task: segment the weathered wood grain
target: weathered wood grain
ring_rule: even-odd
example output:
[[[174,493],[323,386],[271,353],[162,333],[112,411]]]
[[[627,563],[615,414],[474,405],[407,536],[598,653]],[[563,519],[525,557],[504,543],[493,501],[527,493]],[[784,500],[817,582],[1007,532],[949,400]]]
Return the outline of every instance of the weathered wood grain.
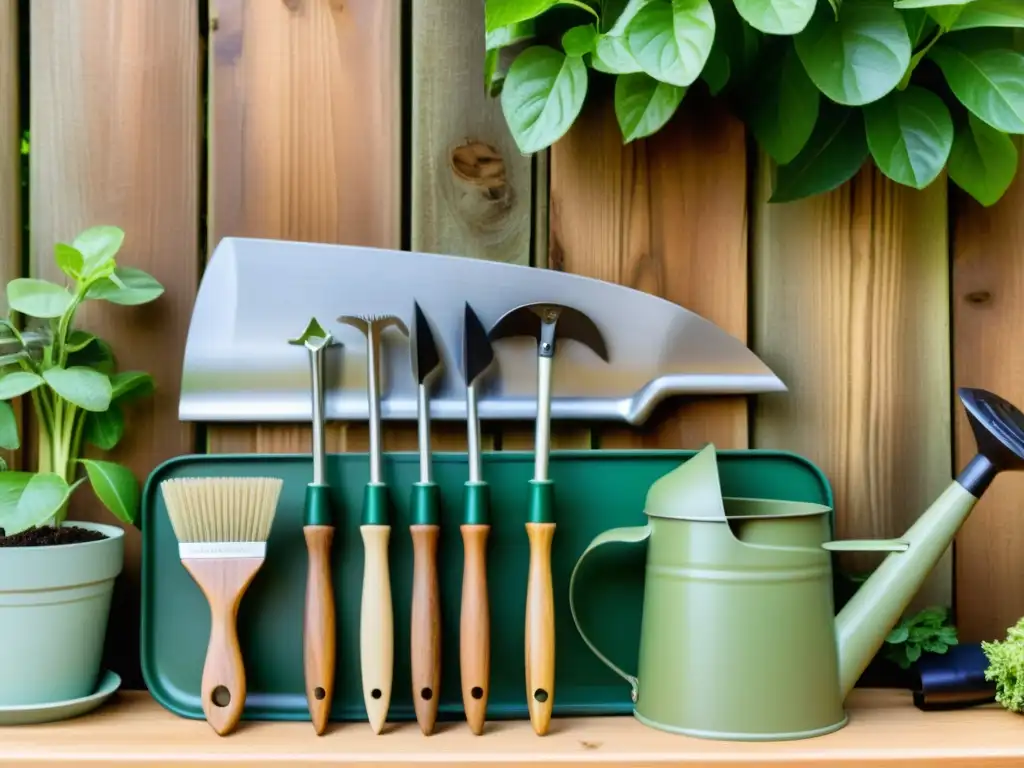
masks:
[[[753,435],[754,447],[793,450],[819,465],[834,488],[837,537],[844,538],[886,538],[900,536],[950,481],[951,451],[948,245],[945,177],[920,193],[888,181],[870,165],[838,191],[792,203],[769,205],[770,165],[762,156],[759,160],[756,207],[753,216],[752,288],[753,348],[786,384],[789,392],[757,395]],[[951,594],[951,554],[949,550],[919,593],[914,606],[950,603]],[[873,568],[880,560],[876,554],[840,557],[842,568]]]
[[[0,0],[0,282],[4,283],[21,275],[22,229],[19,82],[18,0]],[[21,451],[0,451],[0,456],[11,469],[19,468]],[[22,421],[21,397],[12,403],[17,421]],[[7,313],[6,291],[0,294],[0,312]]]
[[[467,4],[458,0],[416,0],[411,13],[411,91],[410,246],[412,250],[527,265],[531,263],[531,218],[534,211],[533,162],[518,151],[508,128],[498,100],[487,95],[484,88],[484,4]],[[432,439],[436,450],[466,451],[465,424],[434,422]],[[484,450],[494,449],[493,424],[481,434]]]
[[[1019,342],[1024,320],[1024,216],[1024,177],[1019,176],[1004,198],[988,209],[959,192],[955,196],[953,232],[953,324],[955,386],[986,388],[1024,409],[1024,349]],[[956,621],[963,642],[1004,639],[1007,629],[1024,616],[1024,557],[1024,475],[1008,472],[994,481],[960,532],[955,545]],[[976,453],[976,444],[958,397],[955,401],[956,471],[961,470]],[[1017,138],[1018,151],[1024,151],[1021,141]]]
[[[666,298],[705,317],[745,342],[747,322],[746,150],[743,125],[720,110],[694,101],[692,110],[687,102],[669,125],[650,138],[624,145],[610,100],[589,105],[568,135],[551,149],[549,267],[617,283]],[[604,426],[599,429],[599,447],[699,447],[710,441],[723,448],[747,446],[747,406],[745,398],[724,397],[683,404],[670,402],[642,428]]]
[[[395,248],[401,245],[401,139],[400,4],[373,0],[211,0],[209,253],[223,236],[245,236]],[[309,452],[311,443],[309,426],[273,424],[254,428],[247,425],[218,425],[208,430],[210,452]],[[328,451],[366,450],[366,425],[330,424],[327,431]],[[385,451],[399,447],[389,433],[385,438]]]
[[[132,308],[91,301],[80,309],[77,323],[110,342],[122,369],[148,370],[155,378],[156,395],[126,409],[126,435],[111,457],[128,465],[141,483],[159,462],[193,449],[193,427],[177,419],[182,354],[198,277],[199,157],[198,9],[195,0],[121,2],[117,0],[49,0],[31,7],[30,185],[32,273],[59,280],[52,251],[56,241],[70,242],[81,229],[98,224],[114,224],[127,233],[118,263],[147,270],[165,286],[167,292],[152,304]],[[126,532],[126,578],[119,582],[110,634],[112,662],[129,684],[137,683],[139,531],[129,526]],[[73,498],[70,517],[115,522],[88,490],[80,489]]]

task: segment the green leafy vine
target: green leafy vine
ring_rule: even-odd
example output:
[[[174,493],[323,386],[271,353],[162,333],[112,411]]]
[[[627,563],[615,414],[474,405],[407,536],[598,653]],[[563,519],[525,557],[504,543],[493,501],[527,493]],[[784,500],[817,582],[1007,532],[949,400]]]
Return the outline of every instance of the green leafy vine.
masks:
[[[658,133],[681,107],[688,92],[698,86],[730,105],[775,164],[771,202],[787,202],[833,190],[852,178],[869,158],[892,181],[918,190],[929,186],[946,169],[950,180],[983,205],[991,206],[1005,194],[1017,172],[1018,152],[1012,136],[1024,134],[1024,55],[1015,43],[1014,28],[1024,28],[1024,3],[1020,0],[485,0],[485,87],[500,100],[505,119],[521,153],[531,154],[549,147],[569,132],[599,80],[609,80],[619,127],[625,143]]]

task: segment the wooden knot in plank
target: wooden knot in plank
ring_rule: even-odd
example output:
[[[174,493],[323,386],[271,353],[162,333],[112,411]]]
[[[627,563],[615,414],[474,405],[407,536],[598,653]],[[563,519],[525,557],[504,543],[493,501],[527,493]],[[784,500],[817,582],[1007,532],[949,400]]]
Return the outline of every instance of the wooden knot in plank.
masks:
[[[984,290],[978,290],[965,294],[964,298],[968,303],[978,305],[990,303],[992,298],[991,292]]]
[[[506,165],[499,150],[487,143],[478,141],[468,141],[451,150],[450,159],[454,192],[454,204],[462,221],[472,228],[487,230],[502,225],[514,202],[514,190],[508,180]]]

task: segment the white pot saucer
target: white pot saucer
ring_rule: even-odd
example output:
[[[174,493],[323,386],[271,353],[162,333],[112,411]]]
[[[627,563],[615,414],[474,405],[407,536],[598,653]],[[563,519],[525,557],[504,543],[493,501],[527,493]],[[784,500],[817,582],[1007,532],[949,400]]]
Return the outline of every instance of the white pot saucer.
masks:
[[[95,692],[85,697],[62,701],[28,705],[0,707],[0,726],[9,726],[45,723],[69,719],[89,712],[97,708],[113,695],[121,685],[121,678],[113,671],[106,671],[102,676]]]

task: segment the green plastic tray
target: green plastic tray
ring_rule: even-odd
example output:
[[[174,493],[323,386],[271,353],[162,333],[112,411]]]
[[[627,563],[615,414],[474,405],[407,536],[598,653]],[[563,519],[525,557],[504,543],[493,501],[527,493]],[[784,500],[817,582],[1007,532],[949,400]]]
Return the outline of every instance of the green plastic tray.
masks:
[[[142,592],[141,659],[145,681],[156,701],[181,717],[201,719],[200,684],[210,625],[208,605],[181,563],[158,483],[168,477],[270,474],[285,480],[268,545],[266,561],[241,601],[238,626],[249,687],[243,719],[309,720],[303,679],[302,634],[307,558],[302,529],[304,492],[312,472],[310,455],[184,455],[162,464],[149,477],[142,495]],[[696,453],[691,450],[583,450],[552,452],[549,472],[555,483],[555,533],[552,556],[556,619],[555,717],[628,714],[632,709],[629,689],[589,651],[573,625],[568,603],[568,580],[578,556],[594,536],[610,527],[644,524],[644,500],[651,483]],[[493,452],[483,456],[483,476],[490,484],[491,507],[488,572],[491,607],[491,685],[487,719],[528,719],[524,670],[524,619],[529,547],[524,527],[533,452]],[[337,666],[332,721],[358,721],[366,718],[359,681],[358,624],[363,558],[358,528],[362,495],[369,471],[367,454],[330,454],[326,465],[337,511],[334,562],[337,621]],[[433,455],[434,473],[442,498],[439,574],[442,605],[442,676],[438,720],[464,720],[459,680],[458,635],[462,569],[461,517],[466,454],[438,453]],[[630,670],[636,667],[643,580],[643,552],[623,550],[608,557],[578,596],[580,617],[612,660]],[[414,721],[410,675],[409,622],[413,550],[408,530],[411,484],[419,478],[416,453],[389,453],[382,462],[392,501],[390,562],[394,605],[395,658],[393,692],[388,721]],[[724,450],[717,452],[724,495],[798,500],[833,505],[827,478],[808,460],[787,452],[759,450]]]

